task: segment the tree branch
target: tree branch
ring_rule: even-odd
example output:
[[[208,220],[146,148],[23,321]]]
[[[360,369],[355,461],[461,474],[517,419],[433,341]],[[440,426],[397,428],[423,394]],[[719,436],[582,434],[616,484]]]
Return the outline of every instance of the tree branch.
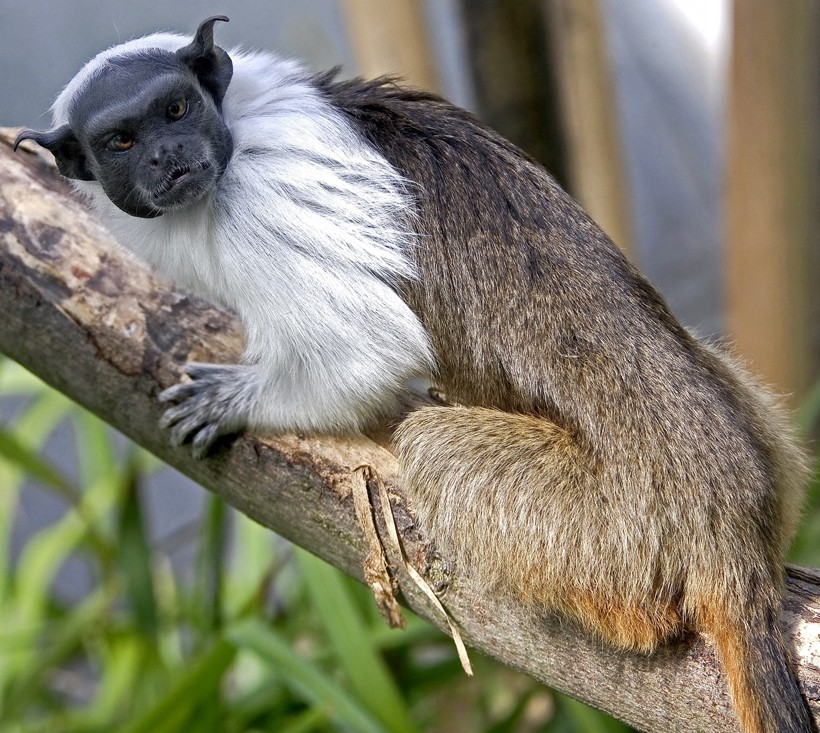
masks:
[[[241,335],[231,315],[168,287],[114,247],[108,234],[76,201],[45,159],[25,147],[13,156],[9,146],[11,131],[0,136],[0,350],[247,515],[360,579],[366,546],[355,519],[351,492],[355,467],[368,463],[388,485],[408,558],[437,586],[450,579],[443,600],[472,647],[647,731],[737,731],[721,672],[709,642],[699,637],[688,638],[651,656],[619,653],[584,634],[569,623],[553,617],[535,617],[511,601],[493,597],[470,585],[467,576],[450,573],[420,534],[400,493],[396,462],[389,452],[366,437],[330,438],[296,435],[268,438],[243,436],[205,461],[194,461],[189,448],[173,449],[156,423],[162,410],[155,397],[160,390],[176,382],[186,360],[231,362],[241,351]],[[790,568],[783,625],[798,660],[802,686],[816,716],[820,711],[820,572]],[[445,622],[401,572],[400,581],[407,604],[442,628]]]

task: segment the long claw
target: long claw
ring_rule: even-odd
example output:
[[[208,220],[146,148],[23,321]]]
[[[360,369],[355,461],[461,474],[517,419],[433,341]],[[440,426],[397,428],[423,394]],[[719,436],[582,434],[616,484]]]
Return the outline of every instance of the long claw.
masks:
[[[219,426],[215,422],[206,426],[199,431],[194,438],[192,448],[194,457],[198,459],[205,457],[212,446],[221,433]]]
[[[197,407],[188,402],[183,402],[166,410],[160,418],[159,423],[161,428],[166,429],[171,427],[195,412]]]
[[[179,421],[171,430],[171,441],[176,446],[182,445],[194,434],[207,424],[202,415],[195,413]]]
[[[216,375],[221,376],[225,371],[226,367],[222,365],[196,362],[192,362],[185,365],[184,372],[190,377],[195,380],[210,377]]]
[[[160,402],[164,403],[169,402],[175,402],[187,399],[197,392],[201,387],[195,382],[188,382],[175,385],[166,389],[160,393],[158,398]]]

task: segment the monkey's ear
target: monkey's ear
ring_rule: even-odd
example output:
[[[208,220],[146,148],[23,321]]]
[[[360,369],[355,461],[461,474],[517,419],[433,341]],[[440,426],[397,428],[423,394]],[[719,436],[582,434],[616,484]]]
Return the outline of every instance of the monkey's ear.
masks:
[[[15,152],[22,141],[30,139],[47,149],[54,155],[59,172],[65,177],[79,180],[94,181],[94,176],[88,169],[86,157],[79,142],[68,124],[54,130],[43,132],[31,130],[25,130],[17,136],[14,146]]]
[[[230,57],[224,50],[214,44],[213,33],[213,27],[216,21],[229,22],[227,16],[214,16],[201,23],[191,44],[178,50],[175,55],[194,72],[203,86],[212,96],[218,108],[221,108],[221,103],[232,77],[233,67]]]

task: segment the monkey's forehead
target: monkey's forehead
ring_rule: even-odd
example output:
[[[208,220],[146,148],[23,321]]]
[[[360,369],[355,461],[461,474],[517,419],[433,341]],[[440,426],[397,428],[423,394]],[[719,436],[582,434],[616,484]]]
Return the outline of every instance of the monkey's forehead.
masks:
[[[73,101],[96,76],[99,71],[111,60],[115,58],[127,58],[142,52],[166,51],[172,54],[190,42],[185,36],[169,33],[158,33],[125,42],[100,52],[85,64],[58,96],[52,108],[54,125],[58,126],[68,122],[69,107]]]
[[[89,121],[114,115],[132,114],[137,115],[149,111],[152,105],[169,94],[180,93],[193,87],[195,80],[193,73],[170,52],[155,50],[131,55],[114,57],[101,66],[71,101],[67,111],[68,120],[74,129],[79,122],[83,127]]]

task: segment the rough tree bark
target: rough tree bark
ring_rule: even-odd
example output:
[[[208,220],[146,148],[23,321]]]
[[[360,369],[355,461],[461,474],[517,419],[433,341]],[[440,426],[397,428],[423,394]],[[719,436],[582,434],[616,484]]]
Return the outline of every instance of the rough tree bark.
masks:
[[[533,616],[514,604],[491,596],[472,586],[468,576],[447,568],[421,536],[402,497],[394,457],[365,436],[342,439],[295,435],[270,438],[243,436],[205,461],[194,461],[188,448],[172,449],[156,423],[162,409],[155,399],[158,392],[176,381],[186,360],[231,361],[242,345],[237,323],[230,315],[169,287],[115,248],[106,232],[75,200],[44,159],[26,149],[11,155],[8,130],[0,142],[0,350],[255,520],[360,579],[365,546],[354,515],[351,491],[355,466],[370,464],[388,484],[408,557],[438,585],[450,580],[442,598],[471,646],[554,687],[609,712],[643,730],[670,733],[686,731],[737,732],[721,673],[708,639],[689,637],[651,656],[618,653],[556,618]],[[788,592],[782,622],[798,662],[802,688],[817,716],[820,711],[820,572],[791,568],[788,572]],[[399,573],[405,603],[442,628],[444,623],[420,592]]]

